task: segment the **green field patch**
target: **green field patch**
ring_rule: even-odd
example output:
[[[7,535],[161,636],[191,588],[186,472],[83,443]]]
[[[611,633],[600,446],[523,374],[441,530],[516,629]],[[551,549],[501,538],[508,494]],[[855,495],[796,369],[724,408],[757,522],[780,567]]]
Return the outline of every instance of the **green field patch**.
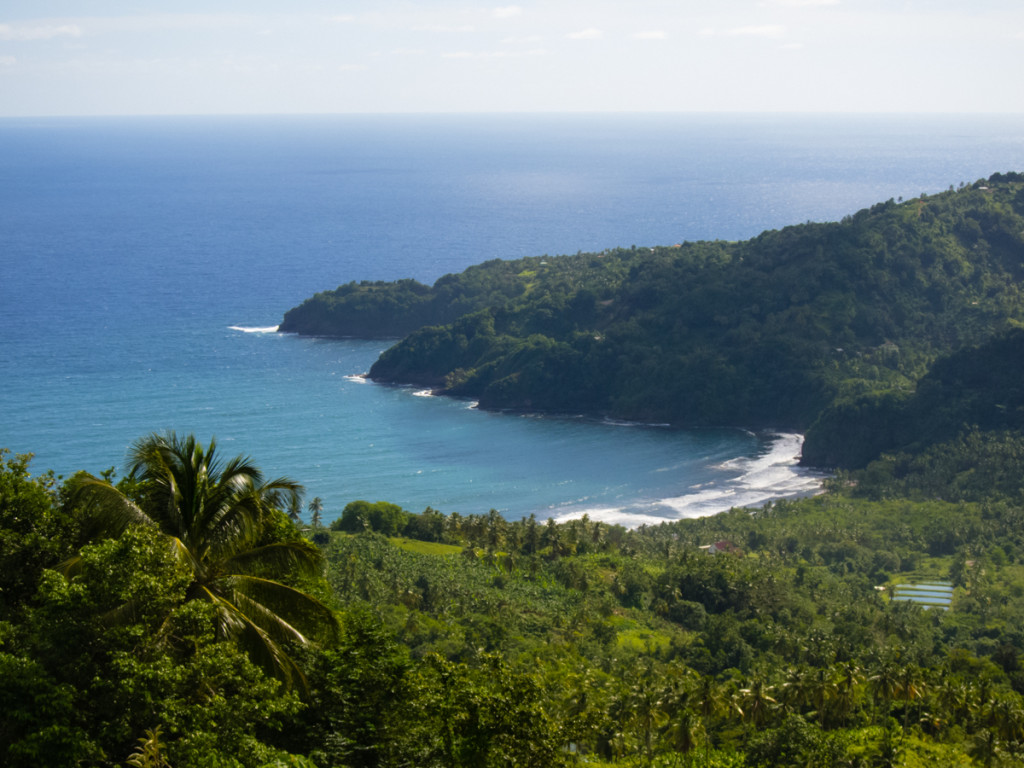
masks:
[[[390,543],[404,550],[420,554],[445,556],[446,555],[459,555],[462,551],[462,547],[435,542],[427,542],[399,537],[389,538]]]
[[[953,556],[921,557],[912,568],[894,576],[894,584],[899,581],[920,582],[947,582],[954,560]]]
[[[641,652],[659,652],[668,650],[671,643],[670,637],[664,633],[644,628],[634,628],[619,631],[616,640],[617,645],[620,649]]]

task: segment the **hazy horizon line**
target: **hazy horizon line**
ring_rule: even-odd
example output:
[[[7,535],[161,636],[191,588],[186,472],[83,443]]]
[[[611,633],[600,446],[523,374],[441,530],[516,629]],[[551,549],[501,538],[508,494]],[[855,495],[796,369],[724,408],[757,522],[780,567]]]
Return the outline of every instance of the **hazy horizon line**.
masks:
[[[547,110],[497,110],[479,111],[467,110],[405,111],[287,112],[145,112],[0,114],[0,120],[80,118],[84,119],[131,118],[241,118],[247,117],[284,118],[335,117],[391,117],[502,116],[606,116],[610,117],[649,116],[719,116],[739,117],[746,116],[768,117],[772,116],[859,117],[1024,117],[1024,109],[1001,111],[969,111],[801,110]]]

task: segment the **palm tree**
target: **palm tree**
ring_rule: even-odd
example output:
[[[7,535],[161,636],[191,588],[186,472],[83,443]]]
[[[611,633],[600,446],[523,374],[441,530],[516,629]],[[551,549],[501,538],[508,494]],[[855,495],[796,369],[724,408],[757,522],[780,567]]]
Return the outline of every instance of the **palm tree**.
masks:
[[[135,490],[131,498],[109,482],[86,474],[76,477],[71,498],[90,540],[118,536],[131,525],[153,526],[165,535],[176,557],[193,573],[185,598],[207,600],[216,607],[218,636],[237,641],[255,661],[288,684],[304,677],[284,648],[285,642],[306,645],[317,639],[332,636],[338,630],[335,615],[315,598],[279,580],[285,576],[319,576],[322,563],[317,549],[305,540],[282,540],[271,533],[274,510],[299,496],[302,487],[285,478],[264,482],[262,474],[246,456],[221,462],[213,439],[205,450],[192,435],[180,439],[172,432],[163,435],[153,434],[138,440],[129,451],[128,485]],[[65,563],[65,572],[73,576],[76,557]]]
[[[863,675],[858,667],[849,662],[840,666],[837,677],[833,681],[833,694],[832,707],[838,719],[840,726],[844,726],[856,706],[860,689],[863,682]]]
[[[310,520],[312,527],[317,528],[321,527],[321,515],[323,508],[322,499],[317,496],[310,502],[308,508],[311,513],[311,517]]]
[[[813,706],[817,714],[819,727],[825,728],[826,711],[836,692],[836,686],[831,677],[829,669],[822,667],[813,671],[810,675],[808,695],[808,703]]]
[[[735,712],[735,706],[729,702],[723,691],[712,676],[704,675],[699,678],[693,692],[694,701],[699,711],[702,729],[705,737],[704,762],[706,766],[710,764],[711,730],[711,720],[720,713],[728,709]]]
[[[765,683],[762,678],[755,678],[748,687],[740,690],[740,700],[744,718],[749,720],[755,729],[759,729],[764,725],[777,702],[771,695],[773,688]]]
[[[288,515],[293,524],[300,526],[303,524],[301,513],[302,506],[300,497],[297,493],[290,498],[288,508]]]
[[[656,732],[667,723],[669,718],[665,708],[663,682],[655,670],[652,662],[648,661],[646,665],[637,670],[637,681],[625,690],[620,701],[622,707],[621,720],[634,731],[638,741],[641,765],[649,766],[653,764],[654,740]]]
[[[1008,697],[1004,697],[997,700],[992,709],[992,725],[996,728],[997,734],[1004,743],[1019,745],[1024,739],[1024,709],[1018,696],[1012,695]]]
[[[995,730],[991,729],[986,729],[973,735],[973,743],[968,751],[971,757],[980,762],[987,768],[992,765],[993,760],[997,760],[1004,750],[1003,743],[999,738]]]
[[[874,672],[869,678],[869,686],[876,708],[881,709],[882,719],[887,719],[890,713],[892,702],[896,697],[899,690],[899,667],[892,659],[883,659],[879,663]]]
[[[968,698],[968,689],[960,678],[953,676],[947,667],[942,677],[940,685],[936,693],[936,700],[944,715],[943,721],[950,723],[965,722],[968,718],[967,712]]]
[[[904,706],[903,715],[903,738],[905,738],[908,727],[909,715],[912,702],[921,698],[924,693],[925,685],[920,668],[913,664],[904,665],[897,678],[896,697],[902,701]]]
[[[532,512],[525,522],[525,532],[523,538],[523,546],[526,554],[532,555],[536,553],[541,546],[540,542],[541,536],[535,514]]]
[[[785,680],[781,688],[781,703],[785,714],[798,713],[810,702],[812,687],[812,673],[805,667],[790,667],[785,672]]]
[[[507,530],[507,524],[498,511],[491,508],[486,519],[486,529],[487,549],[492,552],[498,551],[502,546],[506,538]]]

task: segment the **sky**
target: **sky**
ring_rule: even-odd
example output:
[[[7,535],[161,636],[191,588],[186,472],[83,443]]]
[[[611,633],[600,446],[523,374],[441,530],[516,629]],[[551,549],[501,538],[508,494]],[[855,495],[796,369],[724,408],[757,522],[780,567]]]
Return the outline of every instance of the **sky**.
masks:
[[[0,116],[484,112],[782,112],[983,113],[1024,111],[1024,2],[1013,0],[541,0],[510,3],[467,0],[355,0],[332,2],[320,0],[4,0],[0,5]]]

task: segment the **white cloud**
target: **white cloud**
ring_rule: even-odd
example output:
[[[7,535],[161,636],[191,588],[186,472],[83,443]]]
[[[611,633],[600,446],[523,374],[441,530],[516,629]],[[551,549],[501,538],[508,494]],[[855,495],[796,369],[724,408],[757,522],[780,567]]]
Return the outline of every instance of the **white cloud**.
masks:
[[[491,15],[495,18],[502,19],[515,17],[521,15],[524,10],[519,6],[511,5],[513,6],[507,6],[494,8]]]
[[[580,40],[596,40],[604,38],[604,31],[594,28],[588,28],[583,30],[566,35],[569,39]]]
[[[23,41],[46,40],[58,37],[80,37],[82,33],[81,29],[75,24],[29,26],[13,26],[5,24],[0,24],[0,40],[14,40]]]
[[[132,36],[156,32],[170,32],[187,33],[197,30],[259,30],[267,28],[277,28],[284,17],[273,17],[256,15],[213,13],[208,14],[188,13],[176,14],[157,13],[126,16],[94,16],[81,18],[82,26],[76,23],[27,25],[16,27],[0,24],[0,39],[38,39],[62,36],[80,37],[86,35],[85,28],[89,37],[105,36],[127,40]],[[318,24],[323,22],[324,17],[312,17]],[[32,38],[27,37],[25,33],[32,33]],[[14,32],[18,34],[18,38],[13,37]]]
[[[17,63],[16,57],[7,55],[9,56],[0,56],[0,68],[5,68],[14,67]]]
[[[769,0],[771,1],[762,5],[771,5],[789,7],[809,7],[832,6],[839,5],[841,0]]]
[[[466,33],[475,31],[475,28],[471,25],[449,26],[451,25],[432,24],[413,28],[416,31],[421,31],[447,33],[451,32],[458,33]]]
[[[731,29],[727,33],[728,35],[735,36],[777,37],[785,33],[785,27],[781,25],[750,25]]]
[[[524,44],[541,42],[543,38],[539,35],[530,35],[532,36],[520,37],[512,37],[501,40],[502,44]]]
[[[334,23],[350,23],[355,21],[355,16],[351,15],[335,15],[337,16],[330,17],[327,21]]]
[[[643,31],[635,33],[630,36],[634,39],[643,40],[664,40],[668,37],[664,31],[656,30],[652,30],[648,31]]]
[[[530,49],[521,51],[481,51],[477,52],[465,51],[456,51],[441,54],[442,58],[451,59],[502,59],[532,57],[547,55],[547,51],[543,49]]]

